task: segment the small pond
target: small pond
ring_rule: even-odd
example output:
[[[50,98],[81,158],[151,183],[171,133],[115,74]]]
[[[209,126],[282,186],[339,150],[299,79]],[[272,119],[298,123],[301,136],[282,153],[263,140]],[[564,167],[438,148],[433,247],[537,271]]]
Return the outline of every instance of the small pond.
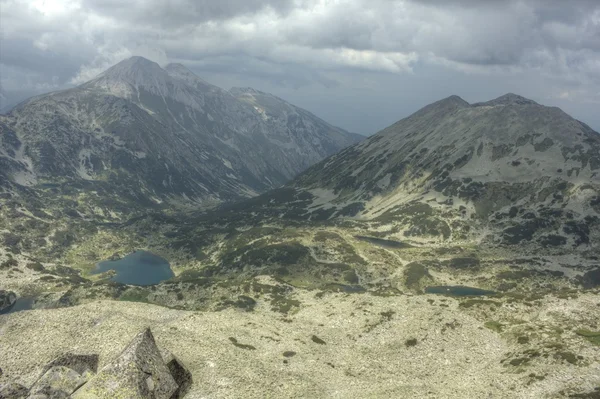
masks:
[[[425,293],[432,294],[438,294],[454,296],[486,296],[493,295],[496,293],[493,291],[480,289],[478,288],[462,286],[434,286],[425,288]]]
[[[326,286],[328,288],[337,291],[348,293],[363,293],[367,291],[365,288],[359,285],[348,285],[335,283],[331,283]]]
[[[355,236],[356,239],[374,244],[382,247],[391,248],[413,248],[412,245],[397,241],[378,238],[374,237],[362,236]]]
[[[0,310],[0,314],[6,314],[13,313],[26,310],[29,310],[33,309],[34,299],[35,298],[29,297],[18,297],[15,303],[10,307],[1,311]]]
[[[121,259],[113,261],[105,261],[98,263],[93,274],[103,273],[113,269],[117,273],[110,279],[116,282],[124,284],[141,286],[154,285],[174,277],[174,274],[170,267],[168,261],[163,258],[146,251],[137,251]]]

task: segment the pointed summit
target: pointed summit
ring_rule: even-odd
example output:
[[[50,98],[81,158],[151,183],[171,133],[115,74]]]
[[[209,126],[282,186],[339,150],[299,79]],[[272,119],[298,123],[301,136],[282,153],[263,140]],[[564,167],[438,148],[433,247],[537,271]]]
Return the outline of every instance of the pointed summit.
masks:
[[[433,104],[444,105],[454,105],[462,107],[466,107],[470,106],[470,104],[459,96],[457,95],[452,95],[435,103]]]
[[[421,116],[430,113],[438,113],[445,114],[449,112],[453,112],[457,110],[470,107],[469,103],[457,95],[453,95],[428,105],[416,112],[413,116]]]
[[[114,78],[121,78],[139,80],[139,77],[155,77],[166,73],[157,63],[140,56],[134,56],[120,62],[107,70],[99,76]]]
[[[169,84],[172,79],[157,63],[140,56],[134,56],[120,62],[107,70],[91,81],[83,85],[85,87],[92,87],[101,89],[109,92],[115,95],[128,97],[142,89],[156,94],[161,93],[167,93]]]

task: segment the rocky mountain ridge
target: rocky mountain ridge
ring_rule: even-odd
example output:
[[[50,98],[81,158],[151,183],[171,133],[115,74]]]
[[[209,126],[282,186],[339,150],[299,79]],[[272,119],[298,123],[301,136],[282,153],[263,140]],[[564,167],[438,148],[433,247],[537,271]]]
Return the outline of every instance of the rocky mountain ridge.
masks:
[[[310,165],[343,147],[357,141],[359,137],[328,125],[312,115],[317,127],[303,127],[301,131],[292,125],[286,128],[284,140],[279,125],[268,125],[257,110],[227,91],[207,83],[179,64],[170,64],[163,69],[157,64],[141,57],[132,57],[110,68],[96,78],[75,88],[32,98],[16,107],[8,115],[0,116],[0,162],[2,166],[0,182],[5,192],[24,187],[57,186],[73,183],[109,191],[114,196],[128,196],[141,203],[158,204],[172,199],[197,202],[233,200],[252,196],[283,184]]]

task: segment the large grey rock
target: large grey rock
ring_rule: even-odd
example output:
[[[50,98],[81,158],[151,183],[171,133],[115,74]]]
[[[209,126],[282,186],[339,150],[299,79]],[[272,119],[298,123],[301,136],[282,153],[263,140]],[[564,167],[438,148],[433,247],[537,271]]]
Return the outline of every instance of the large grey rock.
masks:
[[[177,390],[178,386],[161,355],[150,329],[147,329],[135,337],[132,341],[116,359],[105,367],[91,380],[73,394],[73,398],[80,399],[116,399],[120,398],[127,399],[170,399]]]
[[[99,358],[98,354],[79,355],[68,353],[60,356],[49,363],[44,367],[42,374],[46,373],[50,368],[58,366],[63,366],[71,369],[82,375],[88,372],[96,373],[97,371]]]
[[[23,399],[28,397],[29,391],[27,388],[22,385],[15,383],[8,383],[10,384],[0,385],[0,399]]]
[[[86,370],[83,375],[68,367],[64,366],[51,366],[31,388],[30,393],[33,397],[37,397],[51,399],[61,399],[68,398],[70,394],[85,383],[91,375],[90,371]]]
[[[86,355],[79,355],[67,353],[53,360],[45,366],[40,377],[31,388],[29,399],[57,399],[68,398],[71,394],[85,383],[97,372],[98,364],[98,355],[94,354]]]
[[[10,291],[0,290],[0,312],[6,311],[7,310],[14,305],[17,299],[17,295],[13,292]]]

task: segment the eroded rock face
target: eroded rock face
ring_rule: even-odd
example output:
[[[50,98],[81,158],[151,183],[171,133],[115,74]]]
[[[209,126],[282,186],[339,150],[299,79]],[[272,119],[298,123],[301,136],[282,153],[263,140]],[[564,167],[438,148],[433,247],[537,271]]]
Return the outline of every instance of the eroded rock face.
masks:
[[[13,306],[17,299],[17,295],[13,292],[10,291],[0,290],[0,312],[6,311],[7,310],[11,307]]]
[[[66,398],[78,388],[86,382],[90,375],[88,370],[83,375],[68,367],[64,366],[51,366],[32,387],[29,394],[34,397],[45,397],[51,399],[61,399]]]
[[[187,393],[191,387],[193,382],[192,376],[191,372],[187,369],[179,359],[169,352],[165,358],[165,362],[171,374],[178,386],[177,390],[175,392],[170,399],[179,399],[184,398]]]
[[[46,373],[50,369],[57,366],[63,366],[69,368],[82,375],[88,372],[96,373],[97,372],[99,357],[97,354],[79,355],[68,353],[57,358],[48,364],[44,369],[43,373]]]
[[[170,399],[178,389],[178,385],[161,356],[150,329],[146,329],[145,331],[137,335],[123,352],[112,362],[105,367],[93,378],[73,395],[73,398],[84,398],[111,399],[115,398],[142,399],[150,398],[157,399]]]

